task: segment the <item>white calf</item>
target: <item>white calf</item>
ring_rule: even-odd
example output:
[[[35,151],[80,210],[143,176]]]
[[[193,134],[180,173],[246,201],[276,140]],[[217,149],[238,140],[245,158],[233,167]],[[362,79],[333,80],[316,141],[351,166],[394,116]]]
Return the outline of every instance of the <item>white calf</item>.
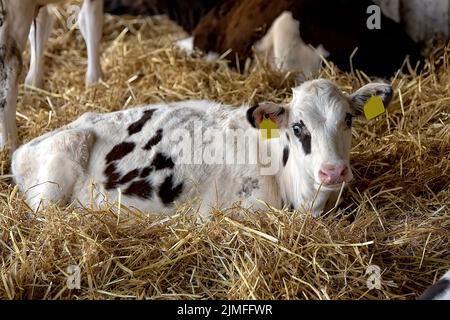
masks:
[[[27,37],[29,35],[31,47],[31,64],[29,72],[26,78],[26,84],[41,86],[43,74],[43,55],[45,43],[51,31],[52,19],[47,10],[46,5],[63,1],[61,0],[0,0],[0,128],[1,132],[0,143],[1,150],[9,143],[13,151],[17,146],[18,142],[16,123],[15,119],[18,87],[18,79],[22,66],[22,53],[25,49]],[[81,32],[87,44],[88,56],[88,68],[86,80],[88,84],[98,81],[102,74],[99,57],[99,47],[101,38],[103,21],[103,0],[85,0],[79,18]]]
[[[352,117],[361,115],[361,111],[368,98],[378,94],[388,106],[392,96],[391,85],[376,83],[368,84],[348,97],[327,80],[314,80],[294,89],[292,101],[287,105],[264,103],[249,108],[225,106],[206,101],[190,101],[153,105],[106,114],[88,113],[65,127],[35,139],[19,148],[13,155],[12,166],[15,181],[30,207],[36,210],[52,201],[64,205],[73,202],[84,205],[93,204],[98,208],[104,203],[118,200],[120,193],[122,204],[148,212],[174,213],[175,202],[196,198],[201,200],[200,213],[208,215],[212,206],[226,208],[239,201],[244,207],[261,208],[264,202],[279,208],[286,206],[310,209],[315,216],[333,207],[342,184],[350,182],[353,178],[349,163]],[[269,140],[261,139],[258,129],[270,120],[279,127],[279,136]]]

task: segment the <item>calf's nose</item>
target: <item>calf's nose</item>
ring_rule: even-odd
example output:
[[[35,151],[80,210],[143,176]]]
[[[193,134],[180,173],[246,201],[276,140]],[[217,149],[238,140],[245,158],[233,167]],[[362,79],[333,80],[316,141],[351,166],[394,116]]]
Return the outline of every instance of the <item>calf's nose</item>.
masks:
[[[319,174],[320,179],[324,185],[332,185],[341,183],[345,181],[348,171],[348,166],[346,165],[340,165],[324,164],[326,165],[322,165],[320,169]]]

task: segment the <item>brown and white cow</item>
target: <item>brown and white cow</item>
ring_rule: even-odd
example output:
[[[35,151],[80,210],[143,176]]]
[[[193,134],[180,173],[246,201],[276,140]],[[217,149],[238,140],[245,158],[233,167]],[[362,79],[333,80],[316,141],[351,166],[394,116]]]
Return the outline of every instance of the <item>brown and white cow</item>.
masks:
[[[43,63],[43,56],[45,43],[50,33],[52,19],[47,10],[47,5],[63,1],[61,0],[0,0],[0,129],[1,133],[0,140],[0,149],[4,148],[8,143],[13,151],[18,145],[16,122],[16,109],[18,90],[18,77],[23,66],[22,59],[22,53],[26,47],[27,37],[30,36],[31,52],[31,64],[29,72],[26,78],[26,83],[37,86],[42,85]],[[88,84],[98,81],[102,74],[99,52],[103,21],[103,0],[85,0],[79,15],[80,30],[86,42],[88,54],[88,68],[86,78]]]
[[[231,49],[230,63],[243,63],[251,55],[254,44],[268,34],[269,29],[276,37],[261,47],[274,56],[277,52],[285,52],[290,45],[299,47],[301,52],[307,50],[304,45],[311,46],[313,50],[319,48],[328,53],[327,58],[344,71],[349,71],[353,68],[361,70],[370,76],[388,77],[401,67],[405,59],[409,54],[413,67],[420,57],[419,46],[406,34],[401,25],[381,14],[381,29],[369,29],[367,23],[369,17],[368,8],[375,4],[369,0],[281,0],[277,1],[267,0],[224,0],[214,7],[200,22],[193,33],[194,46],[205,52],[214,52],[221,54]],[[283,19],[284,23],[272,24],[283,15],[290,14],[293,20]],[[289,60],[295,60],[293,52]],[[297,34],[291,31],[297,27]],[[293,42],[293,35],[299,39]],[[298,53],[299,59],[305,55]],[[275,60],[284,58],[275,56]]]

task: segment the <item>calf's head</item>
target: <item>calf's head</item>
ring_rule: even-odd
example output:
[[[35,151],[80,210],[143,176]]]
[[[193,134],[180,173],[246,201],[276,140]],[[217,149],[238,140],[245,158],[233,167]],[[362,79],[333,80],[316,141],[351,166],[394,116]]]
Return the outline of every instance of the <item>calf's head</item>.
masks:
[[[293,98],[290,104],[285,106],[271,103],[262,103],[248,110],[247,117],[253,126],[258,127],[263,119],[268,118],[275,122],[280,130],[282,147],[282,161],[284,166],[288,168],[293,179],[306,179],[317,187],[321,185],[324,189],[339,189],[343,182],[349,183],[353,177],[349,162],[352,136],[351,130],[353,118],[363,115],[364,105],[373,96],[380,96],[386,108],[390,104],[393,91],[389,84],[379,83],[372,83],[365,86],[350,95],[343,93],[330,81],[320,79],[307,82],[300,86],[293,89]]]

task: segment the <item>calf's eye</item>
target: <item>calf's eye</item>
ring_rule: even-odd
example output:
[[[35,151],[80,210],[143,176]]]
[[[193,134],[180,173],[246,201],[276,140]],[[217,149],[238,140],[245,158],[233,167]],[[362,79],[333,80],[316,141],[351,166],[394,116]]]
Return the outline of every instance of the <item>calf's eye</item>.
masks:
[[[353,115],[349,113],[347,113],[345,119],[346,124],[348,128],[351,128],[352,126]]]
[[[298,123],[293,124],[292,128],[294,133],[297,138],[302,138],[305,134],[309,134],[309,132],[306,128],[305,123],[304,125],[303,121],[301,121]]]
[[[292,127],[294,133],[301,143],[304,151],[306,155],[310,154],[311,152],[311,134],[303,122],[303,121],[298,122],[300,123],[295,123]]]
[[[293,129],[295,136],[299,137],[301,134],[301,128],[299,124],[295,124],[293,127]]]

